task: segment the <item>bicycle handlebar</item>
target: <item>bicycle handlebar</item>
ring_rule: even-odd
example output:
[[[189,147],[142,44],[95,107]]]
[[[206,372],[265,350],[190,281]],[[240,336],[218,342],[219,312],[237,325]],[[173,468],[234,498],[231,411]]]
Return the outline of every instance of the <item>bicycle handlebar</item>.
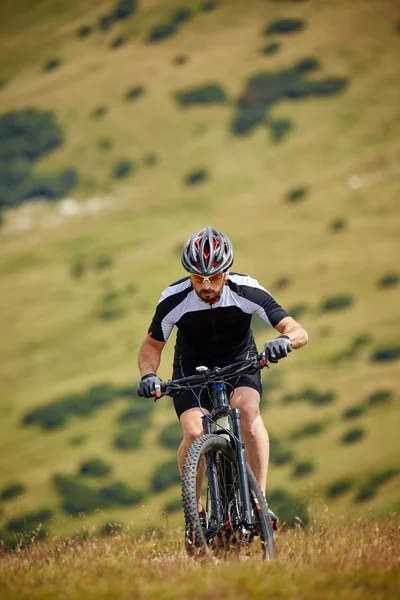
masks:
[[[161,382],[160,390],[156,390],[155,399],[157,399],[164,395],[168,395],[173,392],[183,391],[190,388],[190,384],[203,383],[212,383],[223,378],[228,374],[232,376],[248,372],[251,370],[260,370],[268,365],[264,352],[247,360],[233,363],[224,367],[215,367],[211,369],[207,369],[199,372],[198,374],[178,379]]]

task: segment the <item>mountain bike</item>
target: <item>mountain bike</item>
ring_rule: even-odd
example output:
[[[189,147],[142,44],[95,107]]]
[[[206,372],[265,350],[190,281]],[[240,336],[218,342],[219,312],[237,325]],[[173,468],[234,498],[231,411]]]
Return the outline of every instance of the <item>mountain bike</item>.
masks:
[[[222,551],[233,548],[239,551],[243,546],[248,547],[256,537],[261,541],[262,558],[269,560],[274,556],[274,533],[265,497],[250,467],[246,462],[240,422],[240,411],[236,408],[230,409],[229,398],[234,389],[230,380],[244,373],[254,373],[267,365],[264,353],[244,361],[236,362],[226,366],[209,369],[203,366],[196,367],[198,374],[179,379],[162,382],[161,389],[156,396],[168,395],[173,396],[185,390],[207,386],[214,404],[211,413],[202,416],[203,434],[192,443],[185,458],[182,475],[182,496],[185,521],[185,545],[189,554],[209,552],[216,554]]]

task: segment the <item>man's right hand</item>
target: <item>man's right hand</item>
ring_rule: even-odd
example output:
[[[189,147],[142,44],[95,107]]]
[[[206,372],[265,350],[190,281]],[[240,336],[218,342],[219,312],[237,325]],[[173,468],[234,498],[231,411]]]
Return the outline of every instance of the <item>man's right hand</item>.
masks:
[[[144,376],[139,383],[137,392],[140,397],[150,398],[156,395],[156,393],[160,391],[161,387],[161,381],[153,372]]]

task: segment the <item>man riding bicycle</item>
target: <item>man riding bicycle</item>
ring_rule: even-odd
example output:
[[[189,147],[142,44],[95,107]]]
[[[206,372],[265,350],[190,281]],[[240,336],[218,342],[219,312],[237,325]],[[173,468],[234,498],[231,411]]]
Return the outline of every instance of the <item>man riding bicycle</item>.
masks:
[[[276,362],[307,343],[308,335],[302,326],[292,318],[256,280],[248,276],[230,271],[234,258],[231,242],[224,234],[210,227],[206,227],[190,237],[184,244],[181,258],[183,267],[189,272],[188,276],[172,284],[163,291],[146,337],[140,349],[138,362],[142,378],[137,389],[140,396],[153,397],[160,388],[161,381],[156,374],[160,364],[162,351],[174,326],[178,328],[175,348],[172,379],[181,378],[196,374],[196,367],[204,365],[210,368],[217,366],[221,367],[236,361],[243,360],[257,354],[257,350],[250,326],[253,313],[257,313],[267,324],[274,327],[281,335],[266,343],[264,350],[268,361]],[[240,409],[242,429],[246,458],[260,485],[265,492],[269,457],[269,438],[259,411],[262,388],[260,372],[242,375],[233,381],[234,392],[230,400],[231,407]],[[188,390],[174,397],[174,407],[183,429],[183,438],[178,451],[178,466],[181,474],[185,456],[190,444],[203,433],[202,416],[211,411],[211,400],[206,388],[199,392]],[[278,521],[277,517],[271,512],[271,520],[276,528]]]

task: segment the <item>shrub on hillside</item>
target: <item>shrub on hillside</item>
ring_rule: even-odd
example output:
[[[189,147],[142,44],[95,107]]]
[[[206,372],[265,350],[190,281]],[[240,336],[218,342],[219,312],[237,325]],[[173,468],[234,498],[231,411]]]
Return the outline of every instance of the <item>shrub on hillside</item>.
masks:
[[[120,450],[126,451],[138,449],[142,443],[142,438],[144,431],[143,424],[140,422],[135,422],[127,426],[121,431],[117,434],[114,440],[114,447]]]
[[[61,66],[62,62],[60,58],[51,58],[46,61],[43,66],[43,71],[48,72],[52,71],[56,69],[60,66]]]
[[[102,320],[107,322],[115,320],[120,318],[125,314],[125,309],[122,305],[119,293],[115,291],[110,291],[102,296],[100,306],[96,314],[97,317]]]
[[[337,218],[335,219],[329,223],[329,228],[331,231],[336,233],[344,230],[347,226],[346,221],[344,218]]]
[[[124,526],[120,523],[116,521],[112,521],[114,522],[108,522],[101,524],[103,525],[98,526],[98,531],[100,536],[111,536],[119,534],[124,531]]]
[[[164,447],[169,448],[177,449],[182,440],[182,427],[179,421],[178,421],[166,426],[160,433],[160,442]]]
[[[86,270],[86,261],[84,257],[82,256],[78,256],[73,258],[70,268],[70,272],[71,276],[75,279],[79,279],[85,274]]]
[[[93,30],[93,27],[89,25],[85,24],[85,25],[80,26],[77,31],[77,36],[83,38],[85,38],[91,34]]]
[[[217,0],[207,0],[200,6],[200,10],[204,12],[209,12],[213,10],[218,7],[219,1]]]
[[[366,405],[364,404],[357,404],[346,409],[343,413],[342,417],[345,419],[352,419],[361,416],[366,410]]]
[[[378,405],[385,404],[391,401],[393,397],[393,393],[389,390],[378,390],[374,392],[366,399],[366,404],[370,406],[374,406]]]
[[[20,517],[9,520],[4,528],[9,532],[16,533],[28,533],[37,529],[41,524],[45,523],[51,519],[55,515],[49,508],[44,508],[36,512],[33,512],[25,514]]]
[[[291,203],[295,203],[306,198],[306,197],[309,193],[309,188],[305,187],[296,187],[287,192],[286,196],[286,200]]]
[[[311,72],[317,70],[321,68],[321,64],[319,60],[317,58],[313,57],[307,57],[307,58],[300,60],[294,67],[296,71],[304,73],[309,72]]]
[[[293,319],[298,320],[308,309],[307,305],[305,304],[300,303],[289,307],[288,312]]]
[[[331,391],[325,392],[321,392],[314,388],[305,388],[298,392],[285,394],[282,398],[282,403],[287,404],[296,402],[301,401],[305,401],[309,402],[314,405],[324,405],[333,402],[336,396],[335,392]]]
[[[295,429],[290,435],[291,440],[296,440],[316,435],[322,433],[326,426],[325,422],[314,421],[307,423],[299,428]]]
[[[113,144],[111,138],[106,138],[106,137],[100,139],[97,144],[98,149],[103,152],[111,149]]]
[[[95,259],[94,264],[94,268],[97,270],[103,270],[111,268],[113,265],[113,259],[110,255],[106,254],[102,254]]]
[[[130,159],[122,159],[115,163],[112,170],[112,176],[117,179],[125,178],[131,175],[134,171],[135,167],[135,163]]]
[[[109,30],[112,26],[114,22],[114,20],[111,14],[106,14],[101,16],[98,22],[98,26],[101,31],[105,32]]]
[[[354,300],[352,296],[347,294],[339,294],[337,295],[331,296],[323,300],[321,306],[321,311],[327,312],[332,311],[341,310],[347,308],[353,304]]]
[[[112,469],[110,465],[101,458],[93,458],[82,463],[79,469],[79,475],[87,476],[92,477],[103,477],[109,474]]]
[[[152,152],[144,156],[143,161],[144,166],[147,167],[152,167],[156,165],[159,160],[159,159],[156,153]]]
[[[150,43],[155,43],[160,42],[174,35],[178,32],[178,27],[172,22],[167,22],[165,23],[161,23],[154,26],[150,31],[148,35],[147,41]]]
[[[29,199],[37,197],[43,198],[47,200],[53,200],[64,196],[77,185],[79,177],[77,171],[74,169],[67,169],[60,173],[52,175],[36,176],[33,175],[27,183],[24,195],[24,199]]]
[[[391,480],[393,478],[399,475],[400,469],[396,468],[386,468],[382,470],[377,472],[376,472],[365,482],[363,484],[360,488],[355,498],[355,502],[362,502],[367,500],[376,495],[377,491],[378,491],[380,486]]]
[[[192,17],[192,12],[187,8],[179,8],[175,10],[174,10],[171,16],[171,23],[176,24],[174,25],[179,25],[191,19]]]
[[[286,119],[273,120],[269,119],[268,124],[270,128],[271,134],[271,138],[274,143],[280,143],[293,128],[293,124],[290,120]]]
[[[166,513],[170,513],[178,511],[182,511],[182,499],[180,494],[179,496],[178,496],[167,501],[164,507],[164,509]]]
[[[172,61],[174,65],[179,66],[186,64],[188,57],[184,55],[176,55],[178,56],[174,57]]]
[[[279,290],[287,288],[292,281],[290,277],[286,276],[281,276],[273,283],[273,287],[275,287]]]
[[[300,524],[307,525],[309,520],[306,504],[303,501],[294,495],[282,489],[276,489],[269,493],[268,498],[269,503],[273,509],[279,515],[281,526],[293,527]]]
[[[115,20],[123,20],[128,18],[136,12],[138,7],[138,0],[117,0],[114,8],[111,14]]]
[[[91,111],[90,116],[95,119],[98,119],[103,117],[107,114],[108,110],[108,107],[104,105],[102,105],[97,107],[96,107]]]
[[[133,402],[130,406],[121,413],[118,419],[118,423],[125,424],[140,421],[143,425],[147,424],[149,417],[154,408],[154,404],[147,399],[138,399]]]
[[[58,492],[63,498],[63,502],[62,507],[65,512],[75,515],[83,513],[90,513],[98,509],[102,508],[102,503],[97,491],[79,480],[77,477],[56,474],[53,478],[53,482]]]
[[[308,460],[304,460],[297,463],[293,466],[292,477],[295,478],[302,477],[307,475],[314,471],[314,465],[312,461]]]
[[[378,283],[378,287],[386,289],[387,288],[391,288],[395,286],[400,282],[400,278],[398,274],[394,273],[387,273],[379,279]]]
[[[371,360],[375,362],[383,362],[397,360],[400,356],[400,345],[394,345],[389,346],[380,348],[375,350],[371,356]]]
[[[341,439],[341,442],[345,444],[350,444],[359,441],[365,437],[365,432],[364,428],[358,427],[356,427],[349,430],[344,434],[343,435]]]
[[[264,46],[263,47],[260,51],[261,54],[268,55],[275,54],[280,48],[280,44],[276,42],[272,43],[270,43]]]
[[[126,92],[125,96],[125,100],[130,101],[138,99],[138,98],[144,94],[145,90],[146,89],[142,86],[134,86],[130,88]]]
[[[176,484],[180,483],[181,479],[178,468],[176,459],[175,458],[172,460],[162,464],[156,469],[151,478],[151,487],[154,492],[162,491]]]
[[[134,505],[142,501],[145,495],[143,490],[131,487],[124,483],[119,481],[100,488],[99,493],[99,497],[104,508],[121,505],[122,506],[129,506]]]
[[[293,452],[287,448],[286,444],[280,439],[275,437],[270,434],[269,438],[270,448],[270,460],[273,465],[277,466],[281,466],[286,464],[292,461],[294,457]]]
[[[127,40],[127,37],[124,35],[118,35],[111,41],[110,46],[111,49],[117,49],[121,47],[126,44]]]
[[[209,173],[206,169],[202,168],[199,168],[187,173],[184,179],[185,185],[190,186],[197,185],[204,182],[208,179],[209,179]]]
[[[293,33],[300,30],[304,28],[305,24],[301,19],[291,18],[293,19],[287,18],[288,19],[282,18],[284,19],[278,19],[274,21],[267,26],[264,31],[264,35],[279,34],[284,34]]]
[[[1,490],[0,495],[0,500],[9,500],[13,498],[17,497],[23,494],[26,490],[25,485],[19,482],[14,482],[7,485]]]
[[[181,107],[209,104],[222,104],[226,102],[227,98],[224,89],[219,84],[211,83],[194,87],[181,91],[175,93],[175,99]]]
[[[351,489],[353,485],[353,481],[348,478],[342,478],[329,485],[327,489],[327,494],[328,498],[334,498],[338,497],[342,495]]]

